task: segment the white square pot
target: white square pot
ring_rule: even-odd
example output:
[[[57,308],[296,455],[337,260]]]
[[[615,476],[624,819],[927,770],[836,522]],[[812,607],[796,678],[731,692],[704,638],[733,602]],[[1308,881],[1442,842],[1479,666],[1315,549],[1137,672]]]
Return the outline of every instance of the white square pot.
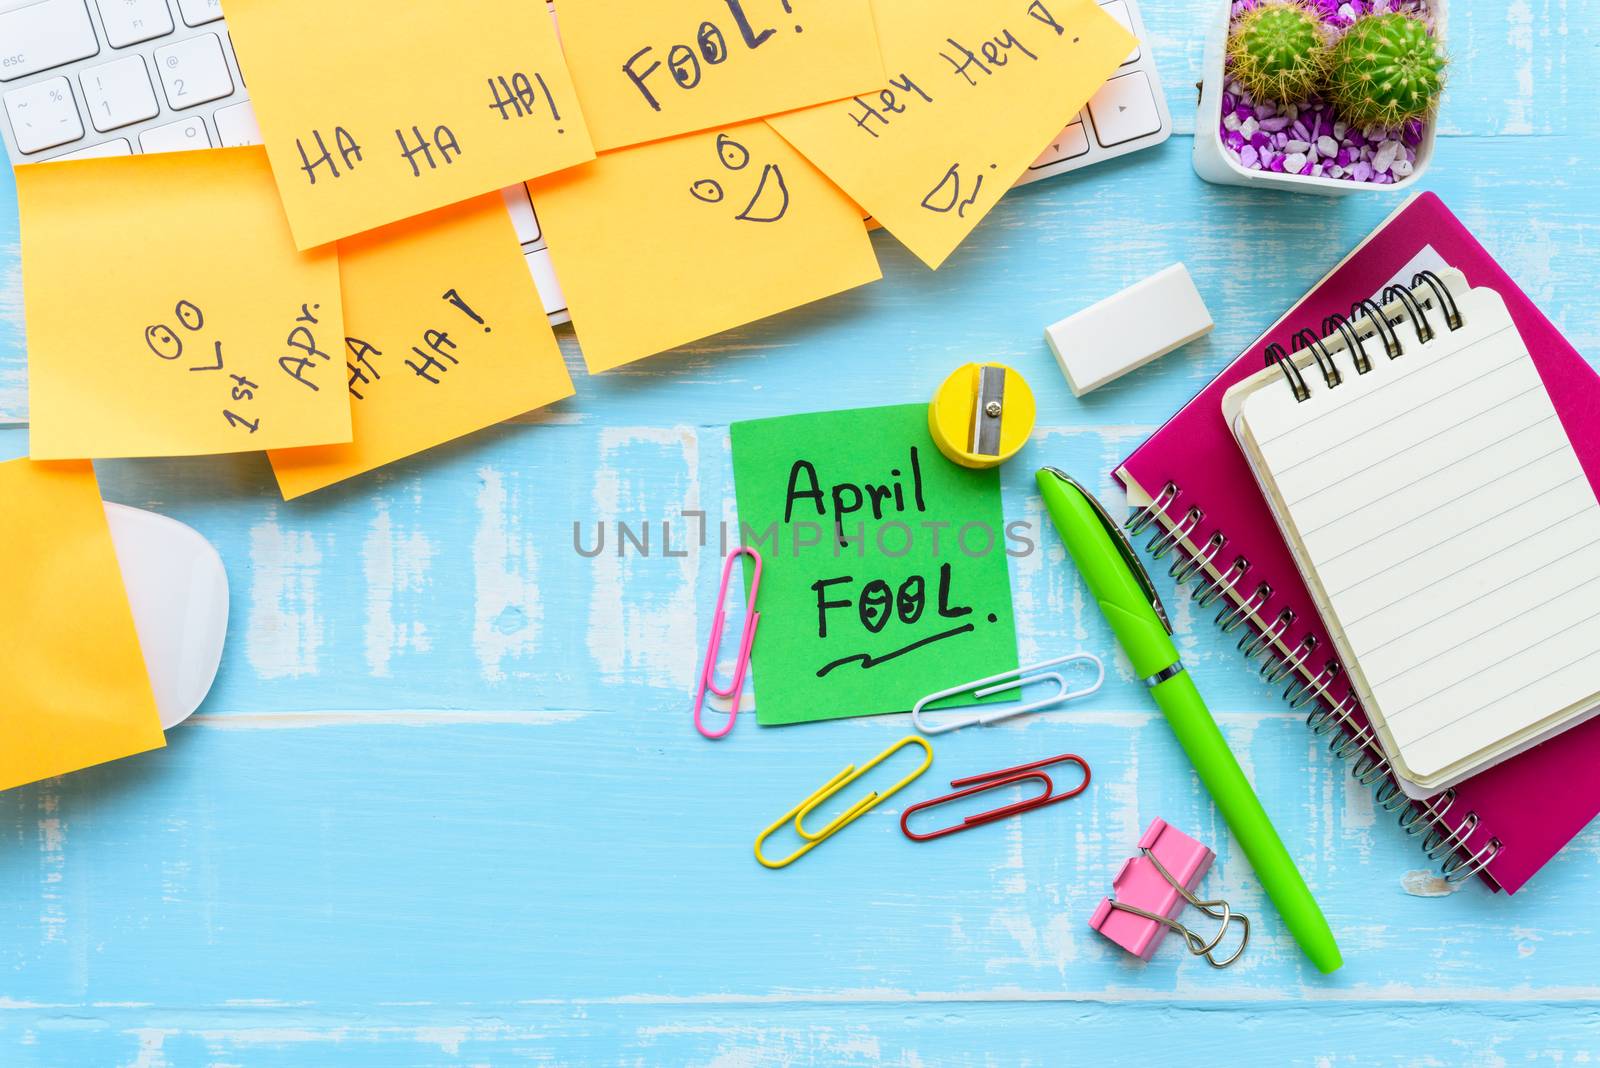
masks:
[[[1196,120],[1192,158],[1195,171],[1204,180],[1218,184],[1279,188],[1284,190],[1337,196],[1367,192],[1385,193],[1409,188],[1417,183],[1432,161],[1437,124],[1437,114],[1425,124],[1422,141],[1417,145],[1413,173],[1387,185],[1245,168],[1223,143],[1220,130],[1222,100],[1227,83],[1224,61],[1232,8],[1231,0],[1224,0],[1207,36],[1203,82]],[[1435,37],[1441,44],[1445,41],[1446,0],[1430,0]]]

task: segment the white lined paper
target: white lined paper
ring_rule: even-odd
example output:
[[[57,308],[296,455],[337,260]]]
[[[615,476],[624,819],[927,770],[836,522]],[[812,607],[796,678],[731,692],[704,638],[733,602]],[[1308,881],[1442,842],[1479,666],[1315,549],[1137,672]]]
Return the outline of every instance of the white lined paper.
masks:
[[[1258,473],[1274,489],[1288,539],[1321,598],[1346,660],[1352,661],[1363,702],[1412,777],[1429,777],[1466,762],[1484,764],[1535,727],[1544,732],[1600,700],[1600,508],[1535,366],[1498,295],[1487,289],[1466,291],[1456,275],[1463,326],[1452,333],[1437,306],[1429,314],[1437,336],[1423,345],[1410,325],[1399,328],[1406,352],[1394,361],[1378,353],[1368,374],[1357,375],[1346,353],[1337,362],[1344,381],[1331,389],[1314,363],[1303,372],[1313,395],[1302,403],[1280,382],[1244,396],[1239,411],[1258,452]]]

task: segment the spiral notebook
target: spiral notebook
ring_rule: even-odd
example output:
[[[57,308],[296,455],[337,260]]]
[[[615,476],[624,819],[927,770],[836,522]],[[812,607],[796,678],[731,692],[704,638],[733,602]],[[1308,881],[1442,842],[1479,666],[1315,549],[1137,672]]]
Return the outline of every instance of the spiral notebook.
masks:
[[[1600,378],[1435,195],[1424,192],[1407,201],[1284,316],[1130,456],[1116,472],[1135,508],[1129,529],[1149,532],[1148,553],[1171,561],[1174,578],[1192,584],[1196,605],[1214,610],[1218,626],[1237,635],[1246,653],[1262,657],[1262,675],[1281,685],[1284,697],[1339,754],[1354,760],[1353,773],[1451,880],[1480,876],[1493,888],[1514,893],[1600,811],[1600,780],[1591,773],[1600,760],[1600,719],[1589,720],[1434,795],[1410,783],[1411,795],[1392,768],[1358,698],[1328,630],[1222,413],[1221,401],[1228,388],[1262,370],[1269,345],[1295,348],[1295,334],[1342,336],[1342,327],[1372,309],[1355,307],[1424,269],[1458,268],[1470,286],[1498,293],[1527,348],[1589,485],[1600,485]]]
[[[1298,354],[1270,348],[1271,366],[1230,387],[1222,411],[1249,462],[1387,759],[1404,779],[1434,793],[1572,726],[1600,706],[1600,551],[1600,506],[1501,296],[1489,288],[1470,288],[1460,271],[1421,272],[1413,289],[1399,283],[1385,291],[1386,304],[1337,326],[1329,337],[1300,335]]]

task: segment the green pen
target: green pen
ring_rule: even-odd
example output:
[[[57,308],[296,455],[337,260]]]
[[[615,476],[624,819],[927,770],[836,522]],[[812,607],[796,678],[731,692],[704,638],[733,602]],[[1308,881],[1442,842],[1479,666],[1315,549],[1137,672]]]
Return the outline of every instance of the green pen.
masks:
[[[1171,637],[1171,629],[1152,583],[1126,540],[1096,499],[1071,477],[1048,466],[1035,474],[1043,501],[1067,549],[1137,673],[1143,679],[1293,937],[1320,972],[1331,973],[1342,965],[1342,956],[1324,916],[1183,665]]]

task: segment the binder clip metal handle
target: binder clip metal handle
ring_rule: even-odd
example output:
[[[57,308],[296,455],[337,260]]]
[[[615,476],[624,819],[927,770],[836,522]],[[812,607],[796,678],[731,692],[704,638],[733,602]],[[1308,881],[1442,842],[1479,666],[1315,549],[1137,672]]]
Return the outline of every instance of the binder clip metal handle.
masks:
[[[1102,900],[1089,921],[1091,927],[1128,951],[1148,961],[1168,930],[1178,932],[1192,954],[1204,957],[1211,966],[1223,969],[1238,960],[1249,942],[1250,922],[1247,916],[1235,913],[1225,901],[1199,898],[1194,891],[1216,857],[1210,849],[1157,818],[1138,842],[1140,853],[1124,862],[1113,881],[1113,895]],[[1179,921],[1177,916],[1185,902],[1221,923],[1217,931],[1209,940]],[[1239,944],[1226,957],[1218,957],[1217,950],[1236,921],[1240,932]]]
[[[1220,921],[1220,925],[1215,935],[1208,941],[1176,919],[1109,898],[1102,902],[1102,909],[1118,909],[1162,925],[1178,933],[1185,941],[1190,952],[1194,955],[1203,957],[1214,968],[1224,968],[1235,962],[1247,947],[1250,929],[1250,919],[1242,914],[1234,914],[1226,902],[1220,899],[1206,900],[1199,899],[1173,877],[1149,848],[1143,848],[1142,853],[1150,861],[1157,871],[1189,905]],[[1242,927],[1239,943],[1230,955],[1220,960],[1214,956],[1215,949],[1222,942],[1234,920]]]

